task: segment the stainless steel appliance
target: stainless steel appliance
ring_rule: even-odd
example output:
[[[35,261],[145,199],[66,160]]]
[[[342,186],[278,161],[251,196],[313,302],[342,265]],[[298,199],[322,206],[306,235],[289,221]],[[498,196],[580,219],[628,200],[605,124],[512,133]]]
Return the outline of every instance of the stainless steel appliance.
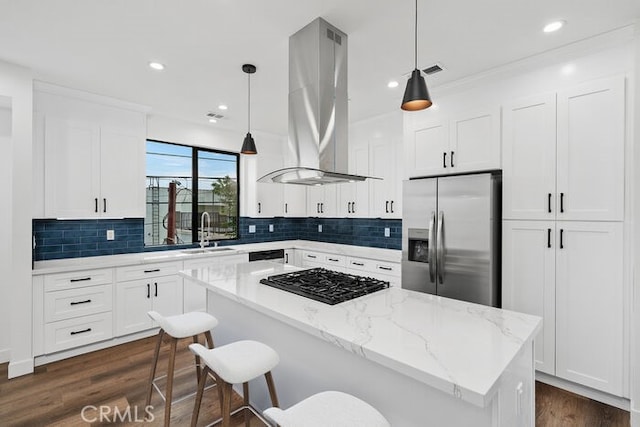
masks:
[[[404,288],[471,302],[500,307],[501,279],[501,172],[484,173],[414,179],[403,182],[402,287]]]
[[[283,249],[279,249],[275,250],[265,250],[261,251],[249,252],[249,262],[267,260],[280,263],[284,263],[285,254]]]
[[[260,280],[260,283],[282,290],[331,305],[333,305],[375,292],[389,287],[389,282],[371,278],[338,272],[321,268],[315,268],[270,276]]]

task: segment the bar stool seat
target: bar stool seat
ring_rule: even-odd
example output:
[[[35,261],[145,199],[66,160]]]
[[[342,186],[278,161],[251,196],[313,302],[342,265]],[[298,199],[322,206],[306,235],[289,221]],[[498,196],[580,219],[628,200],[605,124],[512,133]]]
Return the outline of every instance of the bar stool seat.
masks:
[[[367,403],[349,394],[336,391],[325,391],[311,396],[285,410],[275,407],[267,409],[263,412],[266,418],[281,427],[324,427],[328,426],[335,427],[390,427],[390,424],[381,413]]]
[[[171,413],[173,386],[177,345],[178,340],[185,338],[192,337],[194,343],[199,343],[198,336],[203,333],[208,346],[213,349],[214,345],[210,330],[218,326],[218,320],[210,314],[202,312],[191,312],[165,317],[154,310],[147,313],[160,327],[156,344],[148,385],[145,407],[150,405],[154,385],[165,402],[164,425],[169,427]],[[164,396],[155,383],[155,377],[161,344],[165,335],[170,336],[170,348],[166,387]],[[196,355],[196,378],[200,381],[201,366],[200,359]],[[206,376],[203,381],[206,382]]]
[[[243,409],[248,409],[261,419],[261,416],[249,405],[249,391],[248,382],[262,375],[265,376],[271,400],[273,406],[278,407],[278,401],[272,376],[271,371],[279,362],[279,356],[272,348],[260,342],[249,340],[243,340],[212,349],[207,349],[200,344],[190,344],[189,349],[204,362],[204,368],[201,374],[191,425],[195,426],[198,418],[206,376],[210,370],[215,377],[218,385],[220,403],[222,411],[222,427],[230,426],[230,416]],[[243,383],[243,406],[231,413],[232,385]],[[248,427],[249,422],[245,411],[245,423]]]
[[[180,339],[190,337],[201,334],[214,328],[218,325],[218,320],[213,316],[204,312],[192,312],[171,316],[165,317],[154,311],[151,311],[147,313],[165,332],[172,337]]]

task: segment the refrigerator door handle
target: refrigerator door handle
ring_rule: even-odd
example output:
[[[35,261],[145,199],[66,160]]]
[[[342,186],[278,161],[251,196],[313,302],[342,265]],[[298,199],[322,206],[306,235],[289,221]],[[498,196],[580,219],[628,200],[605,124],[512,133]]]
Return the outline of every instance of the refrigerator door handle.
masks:
[[[429,265],[429,278],[431,283],[435,283],[436,279],[435,274],[435,254],[436,250],[435,225],[435,212],[432,211],[431,213],[429,225],[429,234],[428,253],[428,257],[427,261]]]
[[[436,255],[437,261],[437,273],[439,281],[439,284],[444,284],[444,279],[445,273],[444,269],[445,261],[444,259],[445,255],[444,228],[444,214],[441,210],[438,215],[437,232],[436,240],[437,242],[437,251]]]

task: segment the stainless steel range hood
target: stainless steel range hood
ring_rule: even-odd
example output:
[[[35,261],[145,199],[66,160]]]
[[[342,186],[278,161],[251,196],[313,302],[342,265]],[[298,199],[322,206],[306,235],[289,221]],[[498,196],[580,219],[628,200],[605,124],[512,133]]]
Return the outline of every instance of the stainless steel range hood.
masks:
[[[283,183],[309,185],[362,181],[370,177],[348,174],[348,145],[347,52],[347,35],[321,18],[317,18],[289,38],[289,119],[288,148],[295,164],[290,167],[274,171],[258,179],[258,182]]]

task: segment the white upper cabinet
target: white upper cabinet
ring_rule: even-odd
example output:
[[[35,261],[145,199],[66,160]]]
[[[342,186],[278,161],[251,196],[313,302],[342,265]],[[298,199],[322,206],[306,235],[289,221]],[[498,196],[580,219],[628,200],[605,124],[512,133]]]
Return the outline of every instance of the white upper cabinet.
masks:
[[[283,216],[284,212],[284,186],[281,184],[255,182],[256,190],[256,200],[253,213],[248,216],[263,217]],[[272,155],[263,153],[259,153],[256,157],[257,165],[257,179],[268,173],[283,167],[283,160],[281,155]]]
[[[146,111],[144,107],[46,84],[37,83],[34,104],[38,118],[35,123],[34,150],[44,153],[44,169],[34,168],[34,182],[44,188],[42,206],[37,200],[34,217],[59,218],[98,218],[145,217],[145,168],[144,155],[146,135]]]
[[[559,377],[619,396],[624,396],[624,334],[623,251],[623,224],[619,222],[585,222],[557,221],[556,268],[556,373]]]
[[[556,165],[556,97],[554,93],[528,97],[506,104],[503,109],[503,219],[555,219]]]
[[[360,218],[367,217],[369,213],[369,180],[364,180],[366,181],[338,184],[338,190],[339,198],[337,215],[340,217],[355,217]],[[357,145],[353,144],[349,146],[349,173],[364,176],[369,175],[369,149],[368,145]]]
[[[410,177],[418,177],[497,169],[501,168],[500,133],[500,108],[487,108],[485,109],[433,119],[424,119],[420,117],[413,117],[405,139],[405,160],[407,169],[405,176]]]
[[[382,116],[377,120],[365,122],[368,127],[367,136],[369,143],[369,175],[381,179],[371,179],[369,183],[369,217],[380,218],[402,218],[402,166],[403,118],[401,112]]]
[[[624,78],[618,77],[590,82],[558,93],[557,192],[557,200],[560,204],[557,218],[571,220],[622,220],[624,213],[624,139],[625,111]]]
[[[503,147],[503,219],[609,220],[613,221],[624,220],[624,126],[625,114],[624,77],[618,77],[590,82],[558,93],[556,100],[556,94],[543,94],[515,101],[504,106]]]
[[[501,165],[500,134],[500,108],[493,108],[485,110],[476,111],[454,116],[450,122],[450,140],[448,158],[445,157],[445,167],[448,159],[448,173],[452,173],[499,169]]]
[[[311,186],[307,186],[307,216],[312,217],[337,217],[337,184],[327,184],[329,185]]]
[[[290,184],[282,184],[284,193],[284,217],[305,217],[307,208],[306,201],[306,187],[302,185]]]

